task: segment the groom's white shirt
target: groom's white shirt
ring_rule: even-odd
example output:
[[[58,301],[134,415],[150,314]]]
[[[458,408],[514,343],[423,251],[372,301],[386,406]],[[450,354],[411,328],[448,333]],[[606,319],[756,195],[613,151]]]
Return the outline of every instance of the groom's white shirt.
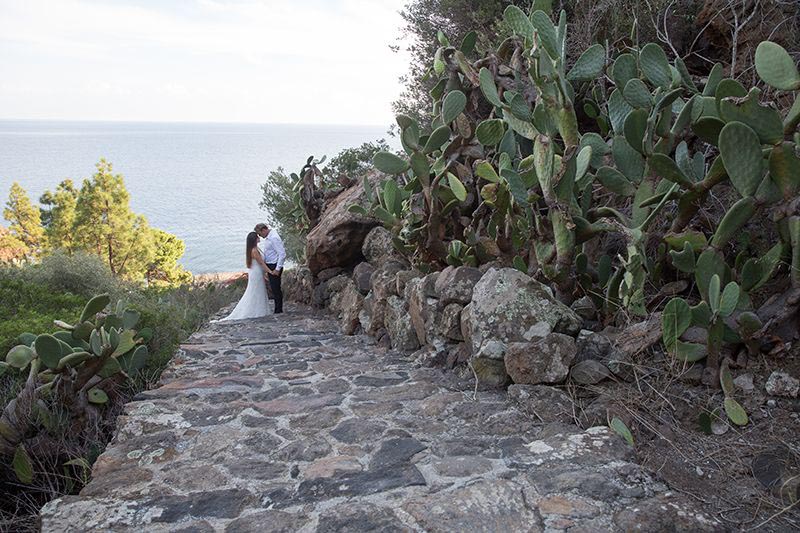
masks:
[[[270,229],[269,233],[266,238],[263,239],[262,250],[265,263],[272,264],[276,264],[276,270],[282,270],[285,262],[286,254],[284,245],[280,237],[275,229]]]

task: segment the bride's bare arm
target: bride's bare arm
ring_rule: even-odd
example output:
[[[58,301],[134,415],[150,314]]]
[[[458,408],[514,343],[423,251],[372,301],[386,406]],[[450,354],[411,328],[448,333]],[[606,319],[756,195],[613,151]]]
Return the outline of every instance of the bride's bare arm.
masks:
[[[269,274],[275,274],[266,264],[263,259],[263,258],[257,249],[253,249],[251,253],[252,258],[255,259],[264,271]]]

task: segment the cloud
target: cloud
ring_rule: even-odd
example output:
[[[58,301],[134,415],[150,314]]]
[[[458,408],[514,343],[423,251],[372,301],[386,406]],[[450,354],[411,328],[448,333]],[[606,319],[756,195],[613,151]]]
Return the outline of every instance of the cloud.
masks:
[[[7,117],[238,121],[385,124],[391,120],[389,104],[400,92],[397,78],[404,72],[408,57],[389,51],[402,23],[398,13],[403,0],[353,0],[293,2],[281,0],[209,0],[161,2],[147,0],[116,2],[89,0],[32,1],[20,2],[0,0],[0,67],[11,84],[0,85],[0,105]],[[22,97],[27,89],[33,97]]]

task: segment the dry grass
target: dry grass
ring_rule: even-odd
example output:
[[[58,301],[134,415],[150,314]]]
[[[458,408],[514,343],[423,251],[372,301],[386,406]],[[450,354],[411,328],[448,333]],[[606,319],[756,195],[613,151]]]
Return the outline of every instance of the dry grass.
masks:
[[[754,361],[745,371],[754,375],[756,386],[752,392],[738,391],[736,396],[750,414],[751,421],[745,428],[726,424],[728,430],[722,435],[707,435],[700,430],[697,420],[699,414],[722,406],[722,392],[686,382],[692,371],[687,365],[668,359],[660,359],[659,353],[647,352],[633,365],[634,377],[631,381],[577,388],[570,390],[577,407],[576,420],[584,426],[588,424],[586,407],[600,394],[609,400],[608,417],[616,416],[625,422],[634,434],[640,462],[668,482],[672,489],[689,495],[723,523],[736,530],[778,532],[800,529],[800,510],[796,493],[800,471],[800,447],[797,442],[800,421],[794,412],[798,407],[798,400],[778,399],[777,407],[767,407],[762,385],[770,371],[776,366],[774,361]],[[780,457],[784,474],[782,482],[769,490],[754,477],[753,460],[772,452]],[[798,350],[783,361],[784,368],[788,365],[800,366]],[[794,495],[786,496],[790,488]]]

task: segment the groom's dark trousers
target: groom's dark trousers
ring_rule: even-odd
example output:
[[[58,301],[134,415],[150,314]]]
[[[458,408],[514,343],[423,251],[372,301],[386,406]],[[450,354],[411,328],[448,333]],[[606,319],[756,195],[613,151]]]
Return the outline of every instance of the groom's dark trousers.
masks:
[[[275,304],[274,313],[282,313],[283,297],[281,286],[281,276],[276,276],[269,274],[268,277],[270,286]],[[268,269],[274,270],[278,264],[275,263],[267,263]]]

